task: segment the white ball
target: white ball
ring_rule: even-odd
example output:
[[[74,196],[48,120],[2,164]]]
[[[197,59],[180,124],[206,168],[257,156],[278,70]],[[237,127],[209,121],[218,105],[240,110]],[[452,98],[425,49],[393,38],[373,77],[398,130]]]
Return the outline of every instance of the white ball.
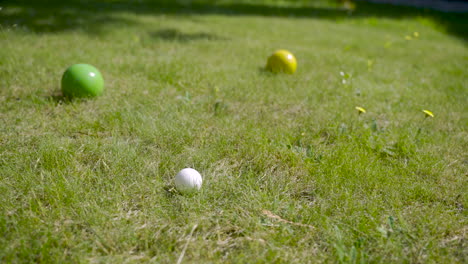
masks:
[[[185,168],[178,173],[175,178],[175,182],[176,188],[180,191],[187,191],[198,190],[201,188],[202,182],[202,177],[199,172],[194,169],[190,168]]]

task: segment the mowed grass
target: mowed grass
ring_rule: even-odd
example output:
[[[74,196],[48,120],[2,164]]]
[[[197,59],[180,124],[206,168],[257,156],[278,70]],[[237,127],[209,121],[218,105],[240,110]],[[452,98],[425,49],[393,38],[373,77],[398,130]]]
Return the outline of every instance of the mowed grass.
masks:
[[[0,263],[175,263],[182,256],[182,263],[467,263],[467,146],[468,50],[464,39],[444,31],[444,26],[424,15],[401,17],[356,16],[346,11],[339,17],[280,15],[219,6],[230,1],[192,6],[188,0],[157,12],[158,2],[154,3],[144,12],[115,8],[122,4],[101,1],[98,5],[105,14],[88,10],[77,5],[56,10],[50,5],[51,19],[33,20],[45,11],[24,5],[4,4],[0,17],[19,14],[16,21],[3,20],[0,41]],[[89,63],[101,70],[106,82],[106,94],[96,99],[67,101],[60,97],[60,79],[64,70],[73,63]],[[289,49],[298,59],[298,72],[293,75],[273,75],[263,70],[268,56],[278,48]],[[203,174],[203,187],[199,193],[182,195],[173,190],[174,175],[184,167],[193,167]],[[425,117],[423,108],[433,111],[435,118]],[[279,8],[302,6],[284,1]],[[367,113],[358,115],[355,106],[365,107]],[[267,8],[276,5],[258,1]],[[53,21],[62,14],[64,21]]]

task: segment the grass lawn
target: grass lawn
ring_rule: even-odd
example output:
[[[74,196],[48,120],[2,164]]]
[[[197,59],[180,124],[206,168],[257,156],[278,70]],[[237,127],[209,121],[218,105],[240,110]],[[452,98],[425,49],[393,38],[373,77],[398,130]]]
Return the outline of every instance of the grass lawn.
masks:
[[[468,16],[357,2],[355,11],[341,9],[333,1],[148,1],[49,1],[45,4],[27,1],[0,1],[0,206],[0,263],[177,263],[247,263],[466,263],[468,259],[468,190],[468,51],[466,30]],[[64,100],[60,95],[60,78],[67,66],[82,62],[92,64],[101,71],[107,84],[104,95],[92,100]],[[278,48],[289,49],[298,58],[298,70],[295,75],[271,74],[263,70],[268,56]],[[184,167],[195,167],[204,177],[201,192],[183,196],[173,190],[174,175]],[[425,117],[423,109],[431,110],[436,117]],[[359,115],[355,106],[366,108],[367,112]]]

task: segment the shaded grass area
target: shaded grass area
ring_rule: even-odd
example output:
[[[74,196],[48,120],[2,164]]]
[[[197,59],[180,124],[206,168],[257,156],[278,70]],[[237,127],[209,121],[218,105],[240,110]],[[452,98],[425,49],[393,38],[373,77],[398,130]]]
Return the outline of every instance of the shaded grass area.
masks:
[[[20,0],[11,3],[7,2],[3,4],[9,11],[0,13],[0,22],[4,25],[21,25],[32,31],[40,33],[79,29],[84,29],[89,32],[102,33],[100,29],[107,24],[127,24],[132,22],[113,15],[120,12],[132,12],[136,14],[155,15],[221,15],[238,16],[253,15],[283,17],[303,17],[332,20],[368,18],[369,17],[399,19],[420,17],[432,20],[443,30],[466,41],[467,40],[468,14],[464,13],[446,13],[423,9],[396,6],[385,4],[368,3],[363,1],[357,2],[355,10],[348,10],[332,1],[239,1],[235,3],[228,1],[206,1],[202,0],[174,1],[161,0],[163,1],[143,0],[134,2],[122,0],[97,1],[77,0],[66,1],[54,0],[45,2],[24,0]]]
[[[20,26],[2,28],[0,58],[0,261],[5,262],[48,262],[159,263],[176,262],[188,240],[184,263],[283,263],[358,262],[381,263],[397,262],[466,263],[467,185],[467,65],[468,51],[463,42],[434,28],[433,21],[416,17],[394,19],[370,17],[357,20],[347,15],[338,20],[263,14],[231,15],[233,2],[199,3],[198,11],[183,4],[141,2],[175,11],[158,15],[144,8],[137,12],[124,2],[92,4],[119,10],[105,13],[114,20],[92,23],[84,5],[71,1],[73,15],[62,20],[79,21],[69,26],[51,21],[49,35],[45,29],[26,30]],[[58,86],[61,75],[68,65],[85,61],[100,69],[106,81],[106,94],[94,100],[62,100]],[[277,48],[288,48],[298,57],[299,69],[295,75],[273,75],[262,70],[267,56]],[[181,168],[195,167],[205,177],[201,193],[185,196],[173,191],[173,177]],[[283,3],[272,5],[272,13],[307,5]],[[426,118],[421,109],[429,109],[435,113],[435,118]],[[288,221],[281,221],[264,214],[265,209]],[[366,107],[367,114],[358,114],[354,106]],[[56,14],[67,9],[57,2]],[[74,11],[84,12],[82,21]]]

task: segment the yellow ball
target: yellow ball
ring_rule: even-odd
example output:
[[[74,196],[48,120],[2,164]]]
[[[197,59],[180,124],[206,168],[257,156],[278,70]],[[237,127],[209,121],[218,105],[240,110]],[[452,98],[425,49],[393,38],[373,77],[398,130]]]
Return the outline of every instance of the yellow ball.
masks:
[[[278,50],[272,54],[268,59],[266,67],[266,69],[274,73],[285,72],[283,73],[293,74],[296,70],[297,66],[297,62],[295,57],[293,54],[286,50]]]

